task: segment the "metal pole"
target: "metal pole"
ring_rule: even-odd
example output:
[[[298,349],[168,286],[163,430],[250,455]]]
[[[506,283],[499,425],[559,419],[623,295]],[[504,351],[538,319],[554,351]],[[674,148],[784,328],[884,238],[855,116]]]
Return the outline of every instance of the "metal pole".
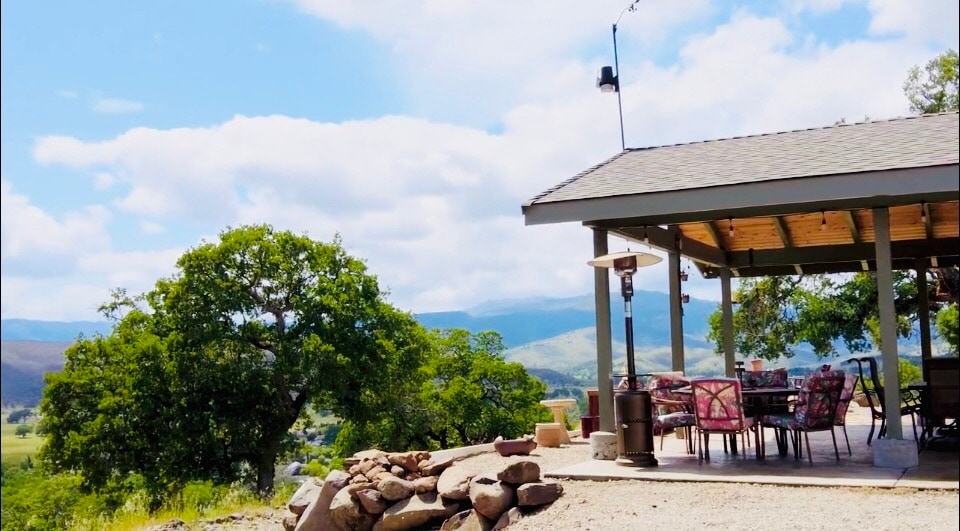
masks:
[[[618,102],[619,121],[621,137],[621,142],[622,150],[625,150],[624,121],[623,120],[622,103],[620,91],[620,83],[618,61],[617,41],[616,39],[617,25],[616,23],[612,25],[613,46],[614,46],[615,67],[616,87]]]
[[[632,278],[628,275],[621,276],[621,285],[624,301],[625,323],[625,331],[628,380],[628,387],[631,392],[637,390],[637,379],[635,367],[635,358],[633,332],[632,307]]]

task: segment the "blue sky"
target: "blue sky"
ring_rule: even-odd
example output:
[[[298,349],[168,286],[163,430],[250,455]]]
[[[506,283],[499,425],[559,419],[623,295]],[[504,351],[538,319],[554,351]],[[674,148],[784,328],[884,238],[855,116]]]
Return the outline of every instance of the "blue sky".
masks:
[[[467,0],[382,1],[272,0],[131,2],[98,0],[2,2],[2,125],[2,316],[44,319],[89,319],[114,286],[140,292],[174,271],[175,258],[199,242],[240,223],[269,223],[326,241],[339,232],[350,251],[366,260],[398,306],[413,311],[456,309],[499,298],[588,293],[591,287],[589,231],[575,224],[524,228],[519,205],[544,189],[619,151],[615,98],[594,88],[596,69],[612,62],[611,25],[630,2],[566,0],[516,2]],[[627,146],[644,146],[827,125],[838,119],[886,118],[909,113],[901,88],[908,69],[958,44],[957,4],[948,1],[800,0],[742,2],[650,0],[622,15],[618,36]],[[636,280],[640,288],[663,289],[666,270],[655,267]],[[693,296],[716,298],[716,283],[701,280],[687,284]]]

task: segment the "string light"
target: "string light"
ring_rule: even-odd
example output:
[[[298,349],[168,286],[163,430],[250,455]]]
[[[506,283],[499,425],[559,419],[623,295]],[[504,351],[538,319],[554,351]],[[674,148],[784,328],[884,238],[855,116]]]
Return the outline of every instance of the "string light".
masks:
[[[921,201],[920,206],[921,204],[921,220],[922,224],[927,222],[926,209],[926,205],[924,201]]]
[[[734,237],[735,231],[733,223],[732,218],[733,217],[729,218],[729,234],[732,238],[733,235]]]
[[[825,218],[825,213],[822,209],[821,212],[821,220],[820,229],[821,231],[826,230],[827,226]]]
[[[648,227],[644,226],[643,240],[645,244],[647,244],[649,247],[649,237],[647,232],[647,228]]]

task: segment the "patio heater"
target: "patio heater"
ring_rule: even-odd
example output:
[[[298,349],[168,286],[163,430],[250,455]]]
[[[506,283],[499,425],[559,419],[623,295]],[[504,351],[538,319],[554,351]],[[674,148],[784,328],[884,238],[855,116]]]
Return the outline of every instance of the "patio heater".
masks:
[[[616,414],[618,462],[641,467],[654,467],[659,464],[654,456],[654,445],[651,396],[646,389],[638,389],[635,362],[633,335],[632,304],[633,289],[632,278],[638,268],[654,265],[663,259],[650,253],[638,252],[627,251],[599,256],[587,263],[596,268],[612,268],[621,281],[621,291],[624,301],[625,329],[628,389],[615,392],[614,401]]]

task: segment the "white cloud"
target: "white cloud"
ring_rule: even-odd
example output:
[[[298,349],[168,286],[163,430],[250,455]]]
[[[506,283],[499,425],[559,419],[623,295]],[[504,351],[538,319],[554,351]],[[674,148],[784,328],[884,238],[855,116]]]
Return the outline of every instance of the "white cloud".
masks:
[[[94,112],[110,114],[116,114],[140,112],[144,109],[144,105],[140,102],[128,100],[111,98],[99,98],[94,101],[92,108]]]
[[[898,0],[869,0],[868,5],[872,16],[870,27],[872,33],[883,36],[890,35],[902,35],[908,39],[929,43],[942,49],[949,47],[956,49],[960,33],[957,22],[960,17],[960,4],[954,1],[932,0],[916,0],[909,2]]]
[[[616,97],[595,91],[592,77],[605,58],[593,58],[582,50],[609,46],[609,24],[628,2],[386,2],[378,4],[299,0],[302,9],[348,28],[363,30],[389,45],[401,69],[409,70],[408,89],[437,119],[403,116],[331,123],[281,116],[240,116],[206,127],[162,129],[135,128],[103,141],[53,135],[39,139],[33,151],[36,162],[95,172],[95,186],[121,194],[111,206],[136,219],[143,234],[183,225],[207,233],[211,227],[264,222],[326,240],[339,231],[350,251],[364,258],[400,307],[417,311],[462,308],[490,299],[536,295],[571,295],[592,291],[593,277],[585,261],[592,256],[591,232],[578,224],[524,227],[519,205],[530,197],[619,151]],[[797,32],[781,20],[740,11],[718,26],[693,35],[676,50],[676,62],[621,61],[627,146],[653,145],[826,125],[838,119],[884,118],[908,112],[901,88],[907,69],[942,51],[937,45],[906,35],[917,23],[903,22],[897,35],[830,46]],[[85,273],[76,290],[102,294],[120,282],[146,289],[155,278],[169,273],[179,249],[140,253],[101,246],[95,252],[76,254],[76,269]],[[672,2],[650,2],[630,18],[622,50],[653,49],[659,37],[712,11],[705,1],[679,11]],[[665,290],[666,263],[639,272],[637,288]],[[717,299],[719,281],[701,281],[695,273],[683,288],[696,298]],[[499,122],[502,132],[494,133],[466,124]],[[4,239],[7,231],[7,189],[4,193]],[[611,251],[626,248],[624,241],[611,240]],[[446,106],[466,108],[463,120]],[[10,281],[4,252],[4,287]],[[877,27],[893,27],[878,15]],[[815,8],[829,10],[829,3],[815,2]],[[33,286],[12,286],[16,294]]]
[[[4,179],[0,188],[2,195],[2,229],[0,239],[0,246],[2,250],[3,276],[55,276],[72,269],[76,256],[86,251],[105,247],[108,241],[106,226],[111,218],[106,209],[100,206],[90,206],[63,214],[58,220],[31,203],[27,197],[14,192],[10,183]]]
[[[74,99],[78,97],[78,93],[76,91],[64,89],[57,92],[59,96],[65,99]]]

